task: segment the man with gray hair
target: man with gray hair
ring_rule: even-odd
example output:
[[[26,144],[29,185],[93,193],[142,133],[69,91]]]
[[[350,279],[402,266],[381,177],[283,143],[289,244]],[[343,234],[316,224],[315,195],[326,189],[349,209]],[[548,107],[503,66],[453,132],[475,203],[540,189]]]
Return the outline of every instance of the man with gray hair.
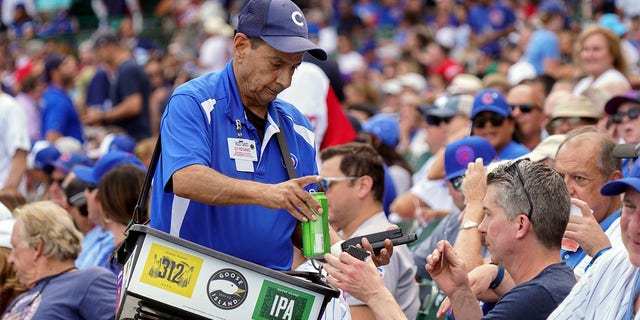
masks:
[[[546,165],[525,160],[517,160],[500,166],[487,175],[487,191],[483,203],[484,218],[478,228],[484,239],[485,245],[492,254],[492,263],[496,264],[494,280],[488,286],[487,290],[498,290],[506,269],[516,286],[502,295],[495,306],[486,316],[491,318],[544,319],[561,303],[576,282],[572,272],[562,261],[559,256],[561,240],[569,218],[570,197],[561,175]],[[442,240],[427,258],[426,269],[449,298],[456,318],[467,319],[480,319],[483,315],[470,285],[465,264],[449,242]]]
[[[116,276],[106,269],[95,267],[79,271],[74,265],[74,261],[81,249],[82,235],[75,227],[66,210],[49,200],[28,204],[15,210],[14,214],[16,218],[11,237],[12,250],[8,260],[15,270],[18,281],[29,289],[16,298],[1,319],[50,319],[54,318],[75,319],[114,319],[116,306]]]

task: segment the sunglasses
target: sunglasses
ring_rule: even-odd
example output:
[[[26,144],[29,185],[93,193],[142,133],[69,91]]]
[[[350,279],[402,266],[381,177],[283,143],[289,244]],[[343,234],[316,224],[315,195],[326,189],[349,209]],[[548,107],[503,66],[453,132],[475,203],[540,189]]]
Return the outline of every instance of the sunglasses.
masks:
[[[530,194],[527,190],[525,183],[525,180],[519,168],[519,163],[523,161],[529,161],[528,157],[517,161],[513,161],[512,163],[507,169],[514,167],[515,171],[524,191],[526,197],[528,201],[529,206],[529,210],[527,216],[530,221],[532,216],[533,210],[533,205]]]
[[[567,125],[574,126],[583,123],[594,124],[596,123],[595,119],[579,117],[568,117],[566,118],[557,118],[550,122],[550,125],[554,128],[558,128],[564,124],[569,124]]]
[[[443,118],[435,116],[429,115],[426,118],[426,123],[431,126],[439,126],[443,123],[448,124],[451,120],[454,117],[443,117]]]
[[[353,181],[359,178],[357,177],[351,176],[348,176],[344,177],[323,177],[323,178],[320,182],[321,187],[324,188],[325,192],[329,190],[330,186],[335,182],[344,181]]]
[[[464,178],[464,174],[463,176],[459,176],[451,179],[449,181],[451,184],[454,190],[459,191],[462,185]]]
[[[629,120],[634,120],[640,117],[640,107],[635,107],[630,109],[626,112],[618,112],[612,116],[612,121],[617,124],[621,124],[624,120],[624,116],[628,116]]]
[[[56,179],[55,179],[51,177],[49,177],[48,180],[49,185],[53,185],[55,183],[59,184],[57,185],[62,185],[62,183],[64,180],[64,178]]]
[[[520,109],[520,112],[525,113],[529,113],[536,109],[539,109],[536,105],[532,104],[520,104],[518,105],[510,105],[511,109],[514,110],[517,108]]]
[[[496,114],[486,117],[475,117],[472,121],[474,129],[475,128],[481,129],[484,128],[488,121],[489,122],[490,122],[493,127],[497,127],[501,126],[504,122],[506,118]]]

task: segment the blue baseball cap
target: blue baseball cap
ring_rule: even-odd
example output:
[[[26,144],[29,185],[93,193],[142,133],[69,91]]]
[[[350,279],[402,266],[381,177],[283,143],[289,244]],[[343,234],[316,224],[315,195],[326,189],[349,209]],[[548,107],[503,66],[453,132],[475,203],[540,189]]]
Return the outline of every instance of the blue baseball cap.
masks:
[[[259,37],[275,49],[285,53],[294,53],[308,51],[311,55],[320,60],[326,60],[327,56],[326,52],[314,43],[308,39],[308,27],[307,22],[301,10],[296,4],[289,0],[250,0],[243,8],[238,17],[238,21],[237,32],[242,33],[249,37]]]
[[[561,14],[559,15],[565,16],[567,13],[564,3],[558,0],[543,0],[538,7],[538,11],[542,13],[557,14]]]
[[[130,153],[119,151],[113,151],[106,154],[96,162],[93,167],[83,166],[76,166],[72,170],[78,179],[90,184],[97,185],[101,179],[107,172],[116,167],[122,165],[127,164],[134,165],[146,173],[147,169],[139,159]]]
[[[120,133],[112,133],[105,135],[101,142],[99,148],[88,151],[88,156],[94,159],[99,158],[109,152],[114,151],[122,151],[126,152],[133,153],[136,146],[136,141],[130,136],[126,134]]]
[[[617,14],[613,13],[605,13],[599,18],[598,23],[601,26],[610,30],[618,36],[622,36],[628,31],[626,25],[622,22]]]
[[[609,182],[602,186],[600,191],[602,195],[608,196],[612,196],[621,194],[625,192],[627,188],[633,188],[635,191],[640,192],[640,161],[636,161],[633,167],[629,173],[627,177]]]
[[[486,111],[490,111],[504,117],[508,117],[511,112],[511,108],[506,102],[502,94],[494,89],[486,89],[481,91],[475,96],[471,114],[471,120],[480,113]]]
[[[61,154],[59,150],[55,147],[52,144],[43,148],[36,152],[34,157],[33,168],[44,171],[49,174],[54,170],[53,162],[59,158]]]
[[[398,144],[399,138],[399,122],[398,118],[394,115],[390,114],[385,114],[381,113],[373,116],[363,123],[362,128],[364,132],[370,133],[376,136],[380,139],[382,143],[389,146],[394,147]]]
[[[60,155],[57,160],[55,160],[52,164],[54,168],[62,172],[66,175],[72,170],[74,166],[79,165],[88,166],[92,166],[93,162],[85,153],[81,152],[68,152]]]
[[[478,158],[482,158],[485,165],[496,159],[496,154],[495,150],[488,140],[478,136],[470,136],[455,141],[447,145],[445,149],[445,179],[448,180],[461,176],[466,172],[468,163],[475,161]]]

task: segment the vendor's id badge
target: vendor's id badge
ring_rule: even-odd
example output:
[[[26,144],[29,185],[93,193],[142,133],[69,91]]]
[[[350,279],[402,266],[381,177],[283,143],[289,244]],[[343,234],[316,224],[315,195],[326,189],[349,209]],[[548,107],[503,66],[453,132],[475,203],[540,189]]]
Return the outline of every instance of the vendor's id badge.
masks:
[[[232,138],[228,138],[228,146],[230,158],[235,160],[237,170],[243,172],[253,172],[254,170],[253,162],[258,160],[257,154],[257,150],[255,141],[247,139]]]

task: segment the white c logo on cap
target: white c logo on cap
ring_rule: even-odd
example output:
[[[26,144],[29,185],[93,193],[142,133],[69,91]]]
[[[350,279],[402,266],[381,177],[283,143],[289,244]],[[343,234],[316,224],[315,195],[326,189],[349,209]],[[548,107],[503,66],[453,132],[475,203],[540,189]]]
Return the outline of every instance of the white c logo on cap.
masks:
[[[294,11],[291,16],[293,22],[297,25],[302,27],[303,25],[304,27],[304,18],[300,12],[298,11]]]

